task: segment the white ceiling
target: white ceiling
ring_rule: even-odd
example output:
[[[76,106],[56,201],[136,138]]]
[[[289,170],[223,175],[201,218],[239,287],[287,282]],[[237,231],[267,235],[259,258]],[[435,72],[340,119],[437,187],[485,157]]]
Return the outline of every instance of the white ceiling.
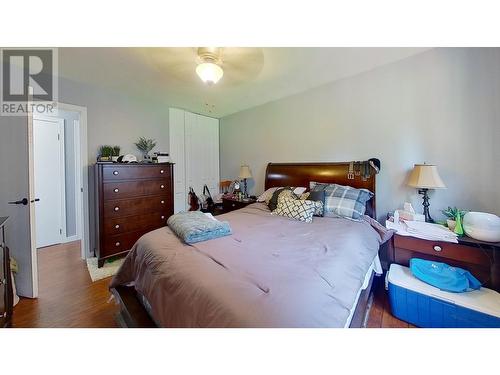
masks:
[[[195,75],[196,59],[196,48],[59,48],[59,74],[70,79],[145,97],[163,98],[166,104],[217,117],[221,117],[274,100],[301,92],[336,80],[355,75],[392,62],[423,52],[429,48],[236,48],[228,47],[223,49],[223,62],[224,76],[217,85],[207,86]]]

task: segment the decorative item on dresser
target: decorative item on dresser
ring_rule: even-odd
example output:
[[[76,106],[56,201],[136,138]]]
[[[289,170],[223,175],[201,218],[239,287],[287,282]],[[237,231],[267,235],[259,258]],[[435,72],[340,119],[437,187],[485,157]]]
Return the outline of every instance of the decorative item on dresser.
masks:
[[[423,205],[425,220],[427,222],[433,223],[435,221],[430,217],[429,206],[430,206],[428,192],[429,189],[442,189],[446,187],[439,174],[436,166],[427,164],[415,164],[408,181],[407,185],[418,189],[418,193],[423,195]]]
[[[161,164],[116,164],[96,163],[95,168],[96,194],[96,211],[99,217],[96,221],[97,247],[98,266],[101,268],[107,258],[126,254],[134,244],[143,234],[166,225],[167,220],[173,213],[173,164],[169,163]]]
[[[9,251],[5,244],[5,224],[9,217],[0,217],[0,328],[10,327],[11,323],[13,307],[13,294],[11,278]]]
[[[458,243],[426,240],[414,237],[406,236],[395,234],[392,240],[392,249],[389,249],[389,259],[392,263],[396,263],[408,267],[410,258],[419,258],[441,262],[468,270],[477,278],[482,282],[484,286],[495,290],[500,291],[500,242],[494,243],[481,241],[465,236],[458,238]]]

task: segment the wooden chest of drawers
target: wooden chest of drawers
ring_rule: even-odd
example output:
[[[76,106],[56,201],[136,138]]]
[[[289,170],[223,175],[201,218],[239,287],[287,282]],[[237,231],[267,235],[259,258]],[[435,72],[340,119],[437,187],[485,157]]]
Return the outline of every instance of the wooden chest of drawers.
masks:
[[[101,267],[106,259],[118,255],[127,253],[140,236],[148,232],[166,225],[166,221],[173,213],[173,164],[115,164],[97,163],[95,167],[96,193],[96,211],[99,217],[96,221],[97,247],[98,266]]]

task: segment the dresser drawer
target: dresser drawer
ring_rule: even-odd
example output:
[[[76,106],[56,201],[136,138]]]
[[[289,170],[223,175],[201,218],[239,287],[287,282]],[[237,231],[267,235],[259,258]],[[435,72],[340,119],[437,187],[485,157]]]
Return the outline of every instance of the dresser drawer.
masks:
[[[170,181],[165,179],[143,180],[123,182],[119,181],[104,183],[103,186],[103,193],[104,201],[112,199],[117,199],[141,196],[150,195],[170,195]]]
[[[137,179],[162,178],[170,179],[171,165],[133,165],[135,166],[125,165],[111,164],[103,166],[102,174],[104,182]]]
[[[157,228],[149,228],[143,230],[131,232],[124,233],[119,235],[111,236],[105,236],[100,250],[100,257],[105,257],[124,252],[130,250],[138,239],[143,235]]]
[[[164,211],[160,212],[117,218],[111,218],[105,221],[103,225],[103,231],[105,236],[122,234],[127,232],[143,230],[154,227],[156,228],[165,226],[168,219],[172,213],[170,212]]]
[[[104,219],[106,220],[125,216],[136,215],[159,212],[170,212],[172,209],[172,203],[167,195],[163,196],[142,197],[119,200],[110,200],[103,203],[103,211]]]
[[[434,241],[424,240],[412,237],[402,236],[395,235],[394,240],[394,245],[397,256],[398,249],[435,256],[442,258],[444,263],[446,258],[448,259],[485,266],[489,266],[491,262],[490,258],[482,249],[448,242]],[[417,253],[414,257],[418,257]]]

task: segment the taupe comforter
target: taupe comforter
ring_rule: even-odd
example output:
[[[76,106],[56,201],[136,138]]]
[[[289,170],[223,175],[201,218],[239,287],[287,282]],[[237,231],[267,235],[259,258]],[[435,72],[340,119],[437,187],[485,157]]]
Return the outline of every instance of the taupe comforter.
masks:
[[[341,219],[315,217],[313,223],[308,224],[272,215],[264,204],[257,203],[221,216],[231,224],[233,235],[190,245],[184,244],[166,227],[150,232],[138,240],[113,279],[110,287],[131,283],[149,301],[154,320],[162,327],[344,327],[365,276],[378,251],[384,235],[382,228],[376,230],[368,221],[357,222]]]

